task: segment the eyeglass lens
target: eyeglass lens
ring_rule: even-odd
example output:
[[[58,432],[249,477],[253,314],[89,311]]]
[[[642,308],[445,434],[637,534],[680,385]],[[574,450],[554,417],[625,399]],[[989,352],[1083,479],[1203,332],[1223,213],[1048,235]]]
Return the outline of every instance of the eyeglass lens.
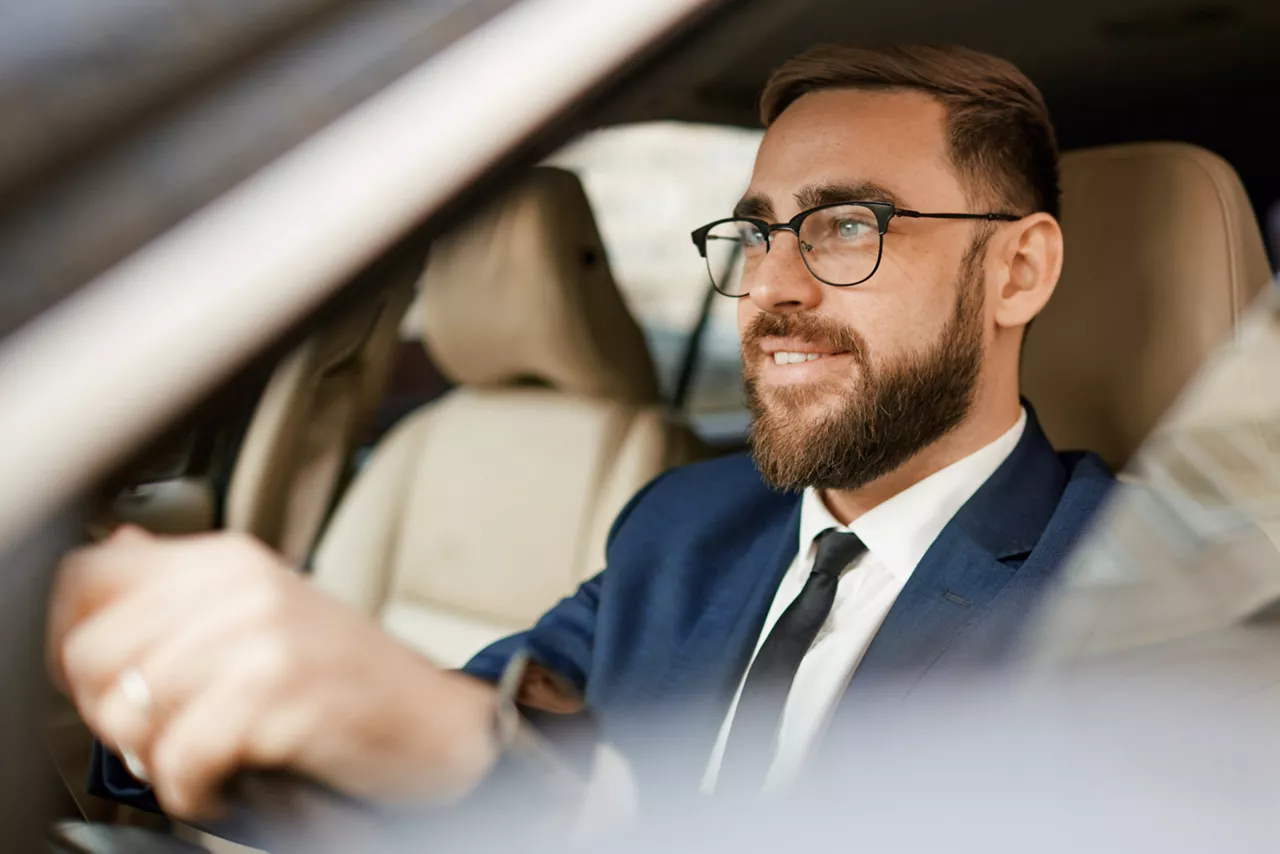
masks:
[[[870,277],[879,261],[881,242],[878,221],[873,210],[862,205],[841,205],[817,210],[803,220],[799,230],[798,244],[802,259],[813,275],[825,283],[839,286],[859,283]],[[709,272],[717,290],[732,297],[747,294],[768,251],[769,242],[757,224],[747,220],[732,220],[718,224],[707,234],[706,253]],[[776,230],[770,241],[781,237]]]

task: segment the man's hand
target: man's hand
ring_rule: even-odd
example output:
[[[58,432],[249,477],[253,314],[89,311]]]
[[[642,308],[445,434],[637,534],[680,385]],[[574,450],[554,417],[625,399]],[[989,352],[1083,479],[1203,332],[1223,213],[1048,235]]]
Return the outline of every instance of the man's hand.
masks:
[[[441,801],[461,796],[486,774],[497,753],[492,734],[494,690],[476,680],[441,670],[381,632],[360,615],[316,590],[265,547],[244,535],[222,534],[162,539],[132,528],[121,530],[104,543],[69,554],[60,569],[50,615],[50,668],[56,681],[70,694],[89,727],[109,746],[137,757],[162,806],[173,815],[192,818],[208,815],[216,805],[217,788],[239,767],[286,768],[356,796],[385,801]]]

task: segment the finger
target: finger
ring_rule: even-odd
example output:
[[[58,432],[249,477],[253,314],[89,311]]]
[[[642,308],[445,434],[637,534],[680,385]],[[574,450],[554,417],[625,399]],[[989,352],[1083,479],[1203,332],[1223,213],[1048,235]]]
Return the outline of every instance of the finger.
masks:
[[[238,768],[252,760],[251,741],[253,726],[261,720],[268,691],[246,679],[222,679],[212,684],[172,717],[155,741],[146,764],[150,773],[154,792],[166,814],[192,819],[213,817],[221,807],[218,796],[219,788]]]
[[[146,557],[163,553],[166,542],[133,526],[121,526],[105,541],[85,546],[69,551],[60,563],[58,582],[64,605],[92,606],[117,595],[122,587],[127,587],[133,576],[129,568],[139,569]]]
[[[266,565],[275,565],[271,552],[249,538],[224,534],[158,538],[135,531],[125,531],[116,543],[75,551],[64,560],[51,614],[48,654],[50,670],[57,683],[66,688],[70,684],[63,654],[68,634],[86,620],[112,606],[142,597],[147,590],[155,598],[150,606],[140,601],[131,606],[130,617],[108,623],[97,635],[105,642],[104,650],[117,650],[119,638],[141,638],[144,632],[131,630],[130,619],[140,628],[152,625],[144,613],[150,609],[165,611],[169,606],[163,598],[172,594],[186,601],[200,598],[201,605],[220,600],[209,585],[227,585],[233,589]],[[120,663],[104,663],[99,678],[109,680]],[[99,691],[104,687],[101,680],[90,687]],[[134,653],[122,649],[123,658]],[[95,661],[96,655],[89,655],[86,660]],[[85,643],[91,651],[97,645]]]
[[[234,590],[228,595],[223,592],[226,582],[212,573],[161,573],[139,582],[132,592],[84,619],[69,631],[62,643],[60,668],[67,686],[83,714],[108,691],[123,670],[155,652],[174,644],[191,645],[182,641],[186,635],[193,634],[210,643],[217,640],[218,634],[232,631],[240,609]]]
[[[61,561],[55,585],[50,617],[50,640],[59,640],[69,627],[132,589],[140,579],[159,574],[163,571],[181,571],[236,557],[244,558],[247,539],[219,534],[160,538],[132,526],[123,526],[105,542],[80,548],[67,553]]]
[[[71,551],[61,560],[51,596],[46,634],[46,652],[48,669],[56,684],[63,688],[67,685],[61,654],[66,637],[71,630],[88,616],[109,603],[134,584],[148,562],[147,543],[131,539],[121,544],[112,545],[100,544]]]
[[[227,673],[260,672],[271,666],[276,684],[287,676],[289,666],[279,644],[274,644],[259,631],[255,631],[255,609],[243,606],[224,606],[186,622],[170,636],[163,638],[134,663],[121,667],[120,674],[133,670],[146,684],[150,702],[142,709],[119,676],[106,688],[98,702],[87,701],[82,704],[82,714],[92,730],[106,742],[133,751],[144,764],[148,764],[154,738],[183,707],[191,703],[216,680]]]
[[[69,633],[85,617],[108,602],[119,586],[109,591],[104,589],[104,579],[114,575],[110,567],[118,566],[119,549],[108,545],[91,545],[67,553],[60,562],[50,598],[45,640],[45,661],[50,677],[59,688],[66,689],[68,684],[63,665],[63,644]],[[125,579],[116,576],[116,584],[123,584]]]
[[[102,742],[119,754],[132,774],[143,781],[150,780],[140,756],[146,751],[156,730],[151,706],[149,685],[138,670],[126,673],[117,687],[111,691],[93,711],[93,718],[85,717],[86,723]],[[135,685],[131,691],[125,683],[127,679]]]

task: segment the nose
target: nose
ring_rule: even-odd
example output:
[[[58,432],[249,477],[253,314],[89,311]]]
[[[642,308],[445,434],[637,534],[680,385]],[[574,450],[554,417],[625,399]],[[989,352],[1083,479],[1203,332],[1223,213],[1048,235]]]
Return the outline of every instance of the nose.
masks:
[[[817,308],[822,299],[822,283],[812,276],[800,255],[797,236],[789,231],[777,231],[772,235],[770,249],[742,283],[750,299],[759,310],[775,313],[793,313]]]

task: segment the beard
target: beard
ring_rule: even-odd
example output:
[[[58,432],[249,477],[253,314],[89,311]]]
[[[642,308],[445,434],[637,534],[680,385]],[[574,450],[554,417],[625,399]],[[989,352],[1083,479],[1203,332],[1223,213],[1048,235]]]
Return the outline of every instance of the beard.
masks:
[[[964,422],[973,405],[983,357],[983,283],[981,270],[988,234],[977,236],[964,255],[957,281],[955,308],[942,333],[927,347],[874,370],[864,338],[855,330],[814,314],[759,314],[743,336],[744,353],[758,352],[758,342],[766,336],[793,337],[851,355],[859,370],[853,383],[844,377],[793,386],[762,387],[758,380],[759,362],[755,359],[744,360],[744,385],[747,407],[752,417],[751,446],[757,467],[772,488],[795,492],[806,488],[855,490],[893,471]],[[805,413],[837,394],[838,402],[816,417]]]

